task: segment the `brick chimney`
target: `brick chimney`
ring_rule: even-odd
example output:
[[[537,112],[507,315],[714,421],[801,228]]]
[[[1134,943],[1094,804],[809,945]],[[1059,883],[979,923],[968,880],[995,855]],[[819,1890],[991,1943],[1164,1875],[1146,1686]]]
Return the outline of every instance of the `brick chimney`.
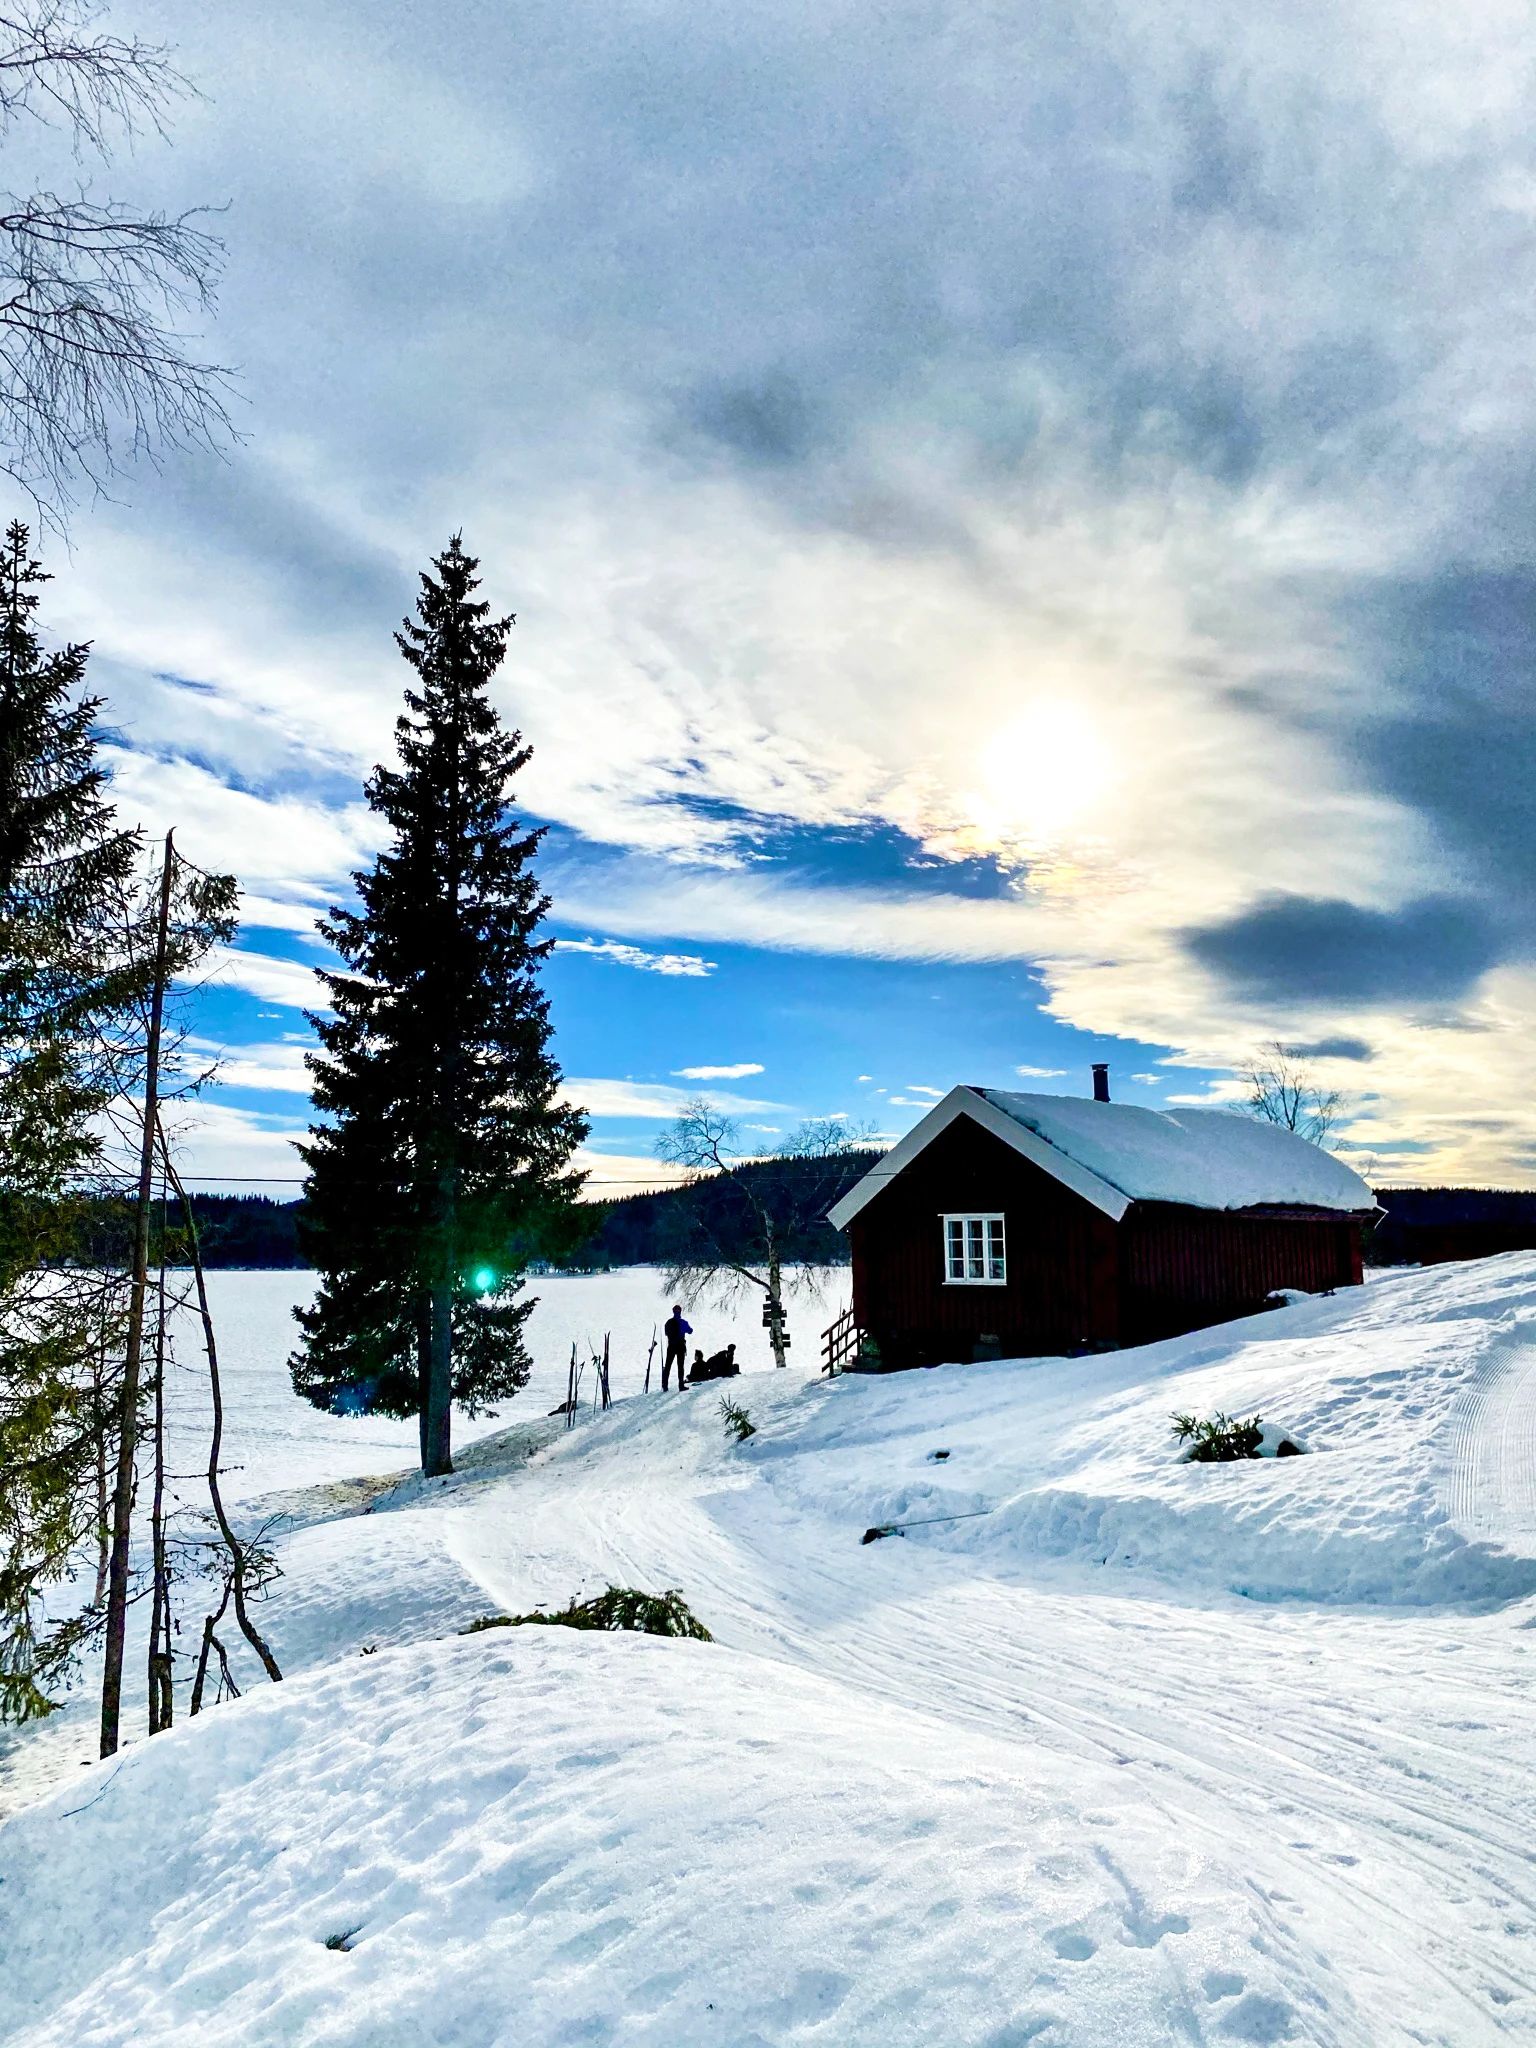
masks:
[[[1093,1085],[1093,1097],[1096,1102],[1110,1102],[1109,1075],[1108,1063],[1096,1063],[1092,1065]]]

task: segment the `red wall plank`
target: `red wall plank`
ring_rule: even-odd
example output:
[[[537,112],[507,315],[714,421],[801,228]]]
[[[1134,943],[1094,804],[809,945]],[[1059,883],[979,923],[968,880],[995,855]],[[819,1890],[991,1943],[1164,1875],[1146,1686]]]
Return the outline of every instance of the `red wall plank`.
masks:
[[[1342,1221],[1268,1218],[1150,1203],[1134,1205],[1120,1225],[1120,1303],[1125,1342],[1143,1342],[1262,1310],[1267,1294],[1284,1287],[1316,1293],[1358,1283],[1358,1227]]]

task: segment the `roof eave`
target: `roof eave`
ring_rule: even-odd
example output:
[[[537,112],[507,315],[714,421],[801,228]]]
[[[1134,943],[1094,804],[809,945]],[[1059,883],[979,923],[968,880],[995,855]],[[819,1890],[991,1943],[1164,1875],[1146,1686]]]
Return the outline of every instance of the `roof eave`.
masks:
[[[959,1117],[966,1116],[1117,1223],[1132,1205],[1128,1196],[995,1106],[973,1087],[958,1086],[929,1112],[889,1153],[828,1212],[828,1221],[843,1229]]]

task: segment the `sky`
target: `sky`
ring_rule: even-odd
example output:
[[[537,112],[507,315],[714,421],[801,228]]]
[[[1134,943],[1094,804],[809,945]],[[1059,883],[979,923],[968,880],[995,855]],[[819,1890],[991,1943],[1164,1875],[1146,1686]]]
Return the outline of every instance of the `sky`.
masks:
[[[1536,1014],[1536,392],[1530,374],[1536,255],[1535,35],[1525,6],[1342,0],[1310,5],[788,0],[768,10],[690,0],[204,7],[121,3],[110,25],[167,41],[202,94],[96,183],[141,206],[215,205],[228,268],[204,346],[234,370],[238,444],[137,469],[51,545],[46,628],[93,642],[121,813],[241,878],[245,924],[192,1013],[197,1048],[225,1061],[184,1139],[196,1175],[295,1175],[317,915],[379,843],[361,782],[389,748],[406,672],[391,639],[428,559],[461,530],[495,605],[518,616],[495,699],[535,748],[515,795],[545,836],[555,1053],[591,1120],[592,1191],[624,1192],[680,1101],[707,1092],[765,1149],[809,1115],[899,1134],[955,1081],[1085,1094],[1102,1059],[1118,1099],[1168,1105],[1235,1101],[1255,1046],[1296,1045],[1345,1104],[1337,1142],[1375,1180],[1531,1184],[1536,1166],[1530,1051]],[[12,132],[9,181],[26,187],[32,138]]]

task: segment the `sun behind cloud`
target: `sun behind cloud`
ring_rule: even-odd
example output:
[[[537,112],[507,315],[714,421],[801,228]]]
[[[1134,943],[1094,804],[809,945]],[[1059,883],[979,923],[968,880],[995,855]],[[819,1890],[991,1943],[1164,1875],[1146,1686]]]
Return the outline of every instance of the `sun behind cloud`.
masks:
[[[1049,836],[1078,821],[1106,790],[1111,780],[1110,755],[1093,721],[1077,707],[1064,701],[1041,700],[989,739],[980,758],[984,792],[975,802],[978,823],[987,822],[992,814],[1003,832]]]

